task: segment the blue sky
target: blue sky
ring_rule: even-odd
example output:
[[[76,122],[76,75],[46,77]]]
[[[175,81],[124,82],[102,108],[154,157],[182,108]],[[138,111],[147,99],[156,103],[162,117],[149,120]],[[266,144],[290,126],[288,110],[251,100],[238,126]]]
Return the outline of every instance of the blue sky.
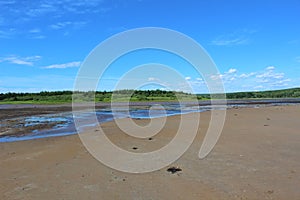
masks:
[[[191,37],[204,47],[216,64],[220,72],[218,76],[222,78],[227,92],[238,91],[282,89],[280,88],[300,87],[300,0],[257,1],[207,0],[164,1],[154,0],[59,0],[55,1],[37,0],[32,1],[0,0],[0,92],[36,92],[44,90],[72,90],[74,81],[81,64],[91,50],[110,36],[129,29],[145,27],[162,27],[172,29],[183,33]],[[118,79],[128,70],[135,65],[150,62],[160,62],[169,64],[177,70],[193,88],[195,93],[207,92],[203,78],[182,61],[174,59],[172,63],[168,63],[169,55],[160,55],[155,52],[147,52],[147,51],[117,62],[105,74],[103,80],[99,85],[99,90],[112,90]],[[149,74],[149,81],[158,79]],[[153,89],[159,87],[152,85]]]

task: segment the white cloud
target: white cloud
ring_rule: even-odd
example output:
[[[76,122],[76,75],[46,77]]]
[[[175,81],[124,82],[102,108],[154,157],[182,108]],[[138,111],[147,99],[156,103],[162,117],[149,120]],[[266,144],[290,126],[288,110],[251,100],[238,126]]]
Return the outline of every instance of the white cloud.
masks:
[[[260,83],[263,87],[263,89],[269,90],[276,89],[291,87],[292,81],[293,83],[292,79],[286,77],[284,73],[282,72],[276,72],[276,67],[272,66],[268,66],[264,71],[256,72],[256,75],[253,80],[251,78],[252,84],[255,86],[252,88],[257,89],[255,85],[256,83]]]
[[[237,73],[238,71],[238,70],[234,68],[230,68],[230,69],[222,74],[213,75],[212,74],[211,79],[215,81],[222,79],[222,80],[225,84],[225,82],[230,82],[235,81],[238,77]]]
[[[273,66],[269,66],[264,69],[260,71],[253,72],[247,73],[239,73],[238,69],[232,68],[220,74],[215,74],[210,77],[213,81],[217,81],[221,79],[224,85],[224,87],[227,92],[242,91],[262,90],[283,89],[283,88],[299,86],[299,83],[297,83],[297,80],[288,78],[283,72],[278,71],[276,67]],[[195,84],[191,84],[195,87],[198,86]]]
[[[278,73],[274,72],[275,68],[274,66],[270,66],[268,67],[267,67],[265,71],[262,73],[256,75],[257,78],[270,79],[281,79],[283,78],[285,74],[283,73]]]
[[[61,64],[56,64],[43,67],[45,69],[63,69],[68,68],[79,67],[81,63],[82,62],[76,61],[78,62],[72,62]]]
[[[222,79],[223,75],[222,74],[219,74],[215,75],[211,75],[210,78],[215,81],[218,80]]]
[[[41,56],[37,56],[21,57],[13,55],[11,56],[9,56],[0,58],[0,63],[2,62],[6,62],[12,64],[25,65],[29,66],[33,66],[35,62],[41,59]]]
[[[255,75],[257,73],[252,72],[247,74],[245,73],[244,73],[240,75],[239,74],[239,78],[248,78]]]
[[[236,69],[233,68],[229,69],[227,73],[232,74],[232,73],[236,73],[237,71],[237,69]]]
[[[291,82],[291,79],[282,79],[284,80],[275,81],[270,84],[273,86],[280,87],[284,86],[288,86],[288,83]]]
[[[269,66],[265,69],[268,70],[274,70],[276,68],[273,66]]]
[[[31,62],[19,59],[15,58],[17,59],[14,59],[10,60],[11,63],[21,65],[27,65],[31,66],[34,64]]]
[[[186,82],[187,81],[190,81],[191,79],[191,77],[185,77]]]
[[[215,83],[222,80],[224,87],[225,91],[229,92],[242,91],[253,91],[264,90],[283,89],[285,88],[299,86],[299,80],[288,78],[284,73],[279,71],[276,67],[272,66],[268,66],[260,70],[246,73],[240,72],[243,69],[233,68],[229,68],[223,72],[219,74],[212,74],[209,78],[212,80],[206,80],[211,83]],[[201,78],[190,79],[190,77],[185,77],[185,80],[189,81],[184,81],[176,87],[174,87],[181,91],[188,91],[189,86],[197,93],[207,93],[208,91],[207,83]],[[188,85],[185,84],[188,83]]]

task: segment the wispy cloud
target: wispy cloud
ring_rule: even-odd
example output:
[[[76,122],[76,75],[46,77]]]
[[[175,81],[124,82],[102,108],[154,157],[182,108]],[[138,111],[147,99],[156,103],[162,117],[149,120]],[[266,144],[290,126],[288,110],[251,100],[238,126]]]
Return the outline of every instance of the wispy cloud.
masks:
[[[241,45],[245,45],[250,43],[250,35],[256,32],[255,30],[243,29],[242,29],[229,34],[220,35],[213,40],[211,42],[212,45],[221,46],[228,46]]]
[[[63,69],[68,68],[79,67],[81,63],[82,62],[77,61],[76,62],[72,62],[61,64],[56,64],[43,67],[41,68],[48,69]]]
[[[9,29],[5,28],[7,29],[2,28],[4,29],[0,30],[0,38],[5,39],[9,39],[13,37],[17,34],[17,30],[13,28],[7,28]]]
[[[22,57],[13,55],[11,56],[1,57],[0,59],[0,63],[2,62],[6,62],[6,63],[22,65],[33,66],[35,62],[41,59],[41,56],[36,56]]]
[[[298,56],[295,58],[296,62],[300,62],[300,56]]]
[[[29,38],[34,39],[45,39],[47,37],[44,35],[34,35],[36,36],[32,36]]]
[[[62,29],[63,28],[71,24],[71,22],[69,21],[65,21],[67,22],[59,22],[55,24],[50,25],[50,28],[56,30]]]
[[[224,38],[220,37],[222,38],[218,38],[212,41],[213,46],[214,45],[220,46],[224,46],[241,45],[248,44],[249,40],[247,38],[241,37],[228,39]]]
[[[29,33],[40,33],[42,31],[38,28],[34,28],[34,29],[29,30]]]
[[[42,33],[42,30],[38,28],[33,28],[35,29],[32,29],[28,31],[29,35],[27,37],[30,39],[44,39],[47,37],[43,34],[45,33]]]
[[[24,34],[37,34],[40,29],[46,28],[59,29],[70,26],[71,28],[76,29],[83,27],[87,22],[83,21],[64,20],[67,19],[81,19],[85,14],[94,15],[98,17],[98,15],[103,15],[111,9],[111,4],[105,4],[103,0],[61,0],[53,1],[37,0],[33,3],[29,3],[26,1],[15,1],[9,0],[7,1],[0,1],[0,24],[1,28],[0,33],[0,38],[4,39],[7,38],[13,38],[19,36],[23,36],[32,38],[36,38],[40,39],[40,37],[34,36],[29,36]],[[39,22],[40,27],[34,29],[30,29],[24,30],[25,25],[34,22]]]
[[[103,5],[104,1],[102,0],[63,0],[51,1],[37,0],[33,3],[29,3],[25,1],[12,1],[0,2],[0,6],[2,6],[6,12],[1,14],[1,16],[6,14],[9,16],[16,13],[23,17],[30,18],[37,18],[45,15],[49,15],[55,13],[55,17],[59,17],[66,14],[71,13],[75,14],[96,13],[104,13],[110,10],[110,8]]]
[[[0,6],[11,5],[9,4],[14,4],[17,2],[14,0],[8,0],[4,1],[0,1]]]
[[[26,16],[33,17],[37,17],[43,15],[54,13],[60,14],[59,13],[59,12],[63,12],[61,14],[71,13],[76,14],[80,14],[91,13],[100,12],[104,13],[110,9],[105,7],[101,6],[103,4],[103,0],[74,0],[70,1],[70,0],[48,1],[47,2],[39,0],[35,5],[31,6],[25,11],[24,10]]]
[[[76,29],[80,28],[84,26],[89,22],[86,21],[65,21],[61,22],[58,22],[54,24],[51,24],[49,27],[54,30],[58,30],[63,29],[69,27]]]

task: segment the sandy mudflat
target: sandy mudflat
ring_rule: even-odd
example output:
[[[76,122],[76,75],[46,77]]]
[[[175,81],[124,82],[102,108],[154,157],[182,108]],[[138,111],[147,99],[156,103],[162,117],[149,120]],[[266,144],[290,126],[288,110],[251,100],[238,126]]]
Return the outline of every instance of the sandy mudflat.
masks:
[[[186,153],[171,166],[179,166],[183,171],[173,174],[167,172],[165,168],[155,172],[143,174],[130,174],[121,172],[108,168],[96,160],[86,151],[77,135],[64,137],[50,138],[10,143],[0,143],[0,199],[131,199],[283,199],[300,199],[300,105],[295,106],[279,106],[259,108],[250,108],[232,109],[227,112],[227,118],[223,132],[220,139],[211,154],[201,161],[198,157],[198,152],[207,128],[210,112],[201,113],[200,129],[195,141]],[[125,149],[138,152],[145,152],[159,148],[171,140],[181,117],[173,116],[168,118],[166,126],[160,133],[151,140],[143,139],[133,139],[121,133],[113,122],[102,124],[102,128],[106,131],[113,142]],[[146,120],[137,120],[137,123],[146,124]],[[189,114],[192,120],[194,114]],[[131,149],[137,147],[136,151]]]

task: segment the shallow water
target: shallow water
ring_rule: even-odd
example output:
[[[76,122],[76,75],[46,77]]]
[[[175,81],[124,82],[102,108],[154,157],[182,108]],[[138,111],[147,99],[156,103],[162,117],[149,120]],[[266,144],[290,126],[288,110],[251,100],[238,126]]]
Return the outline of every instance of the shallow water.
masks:
[[[8,134],[0,136],[0,142],[9,142],[33,139],[49,137],[56,136],[63,136],[77,133],[74,123],[74,120],[72,112],[64,112],[64,113],[40,115],[31,116],[23,117],[12,119],[2,121],[0,127],[4,130],[8,129]],[[112,111],[109,107],[101,109],[97,109],[95,112],[99,123],[102,123],[122,118],[145,119],[184,114],[192,112],[201,112],[209,110],[205,105],[202,109],[195,105],[191,106],[181,106],[178,104],[169,104],[164,106],[138,106],[130,107],[129,112],[122,107],[117,108]],[[93,117],[93,112],[83,112],[75,117],[84,119],[87,123],[82,127],[77,127],[78,129],[98,125],[93,123],[88,123],[89,118]],[[49,129],[49,125],[51,126]]]
[[[83,127],[76,127],[80,129],[97,125],[97,124],[88,122],[90,117],[94,116],[92,112],[82,112],[81,114],[73,116],[73,112],[65,112],[63,113],[51,114],[22,117],[6,120],[1,120],[0,125],[0,142],[9,142],[34,139],[57,136],[63,136],[77,133],[74,123],[74,116],[87,121]],[[195,112],[204,112],[212,109],[211,105],[206,105],[182,104],[168,103],[163,105],[131,106],[129,112],[122,106],[115,108],[113,113],[110,107],[100,108],[95,111],[99,124],[121,118],[128,118],[145,119],[176,115],[185,114]],[[270,105],[286,105],[295,104],[295,102],[271,101],[265,100],[264,102],[260,102],[244,101],[239,102],[237,101],[232,101],[226,106],[221,106],[213,109],[223,109],[237,107],[256,107]]]

